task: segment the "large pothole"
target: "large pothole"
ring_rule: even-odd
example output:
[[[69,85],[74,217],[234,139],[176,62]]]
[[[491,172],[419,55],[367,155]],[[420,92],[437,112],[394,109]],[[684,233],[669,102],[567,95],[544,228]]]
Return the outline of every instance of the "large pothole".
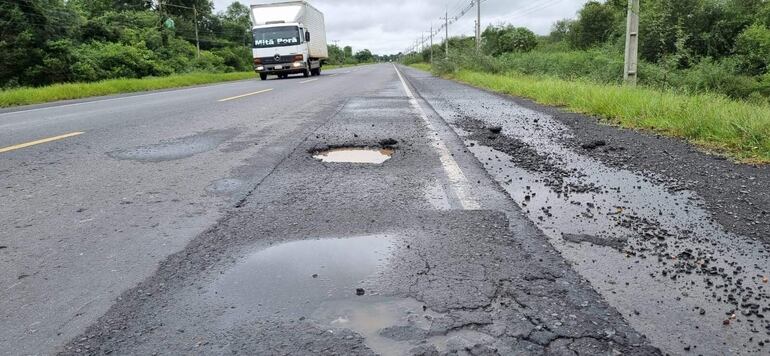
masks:
[[[299,317],[309,315],[324,301],[354,297],[358,294],[370,293],[361,288],[361,282],[382,269],[390,257],[393,240],[390,236],[376,235],[342,239],[329,239],[296,241],[270,247],[254,254],[225,273],[215,285],[213,292],[228,305],[237,306],[240,314],[245,312],[253,317],[288,316]]]

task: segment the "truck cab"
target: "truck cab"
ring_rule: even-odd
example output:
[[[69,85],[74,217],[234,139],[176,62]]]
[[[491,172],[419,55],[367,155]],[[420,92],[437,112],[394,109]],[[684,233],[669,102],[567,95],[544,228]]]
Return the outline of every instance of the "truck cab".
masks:
[[[311,61],[308,45],[312,35],[305,27],[298,23],[278,23],[253,28],[252,32],[254,37],[253,52],[255,71],[264,79],[269,75],[278,75],[281,79],[291,74],[302,74],[307,76],[320,74],[320,60]]]
[[[320,75],[321,69],[321,61],[328,57],[324,18],[322,13],[310,5],[307,1],[286,1],[269,4],[256,4],[251,6],[252,33],[254,40],[252,44],[254,69],[263,81],[270,75],[277,75],[280,79],[292,74],[301,74],[307,77],[313,75]]]

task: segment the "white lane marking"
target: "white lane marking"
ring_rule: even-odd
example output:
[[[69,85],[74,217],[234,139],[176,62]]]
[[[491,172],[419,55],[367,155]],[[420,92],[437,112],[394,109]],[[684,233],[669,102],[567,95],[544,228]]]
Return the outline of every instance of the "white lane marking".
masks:
[[[313,82],[319,80],[317,77],[316,79],[304,80],[306,81],[299,82],[299,84],[303,84]]]
[[[60,105],[56,105],[40,108],[25,110],[2,113],[0,113],[0,117],[13,115],[16,114],[22,114],[39,111],[56,109],[92,104],[108,102],[142,97],[167,94],[171,94],[194,90],[205,89],[221,86],[236,84],[248,80],[210,85],[197,86],[192,88],[168,89],[159,89],[163,91],[141,94],[121,96],[123,97],[87,101],[76,103]],[[133,94],[131,93],[123,93],[121,94],[110,94],[113,95]],[[85,100],[89,98],[81,98]],[[72,99],[76,101],[80,99]]]
[[[449,179],[451,187],[457,196],[464,210],[477,210],[481,209],[481,205],[471,192],[470,185],[467,178],[457,163],[452,156],[449,150],[442,140],[436,135],[429,135],[440,158],[443,168]],[[428,118],[426,113],[419,104],[397,67],[394,65],[397,74],[409,99],[411,106],[420,116],[426,124],[429,130],[434,133],[438,131]]]
[[[273,90],[272,88],[268,89],[262,90],[255,92],[249,93],[231,97],[218,100],[218,102],[224,102],[233,100],[246,97],[264,93],[269,92]]]

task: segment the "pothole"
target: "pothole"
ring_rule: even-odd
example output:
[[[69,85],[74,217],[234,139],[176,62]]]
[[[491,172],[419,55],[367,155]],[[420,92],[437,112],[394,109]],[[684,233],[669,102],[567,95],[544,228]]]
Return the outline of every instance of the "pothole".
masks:
[[[145,162],[159,162],[177,160],[191,157],[214,149],[223,143],[237,135],[238,131],[233,129],[212,131],[166,141],[156,144],[142,146],[109,152],[108,155],[113,158],[121,160],[131,160]]]
[[[387,356],[422,354],[460,354],[477,346],[494,344],[495,339],[489,335],[469,329],[456,328],[457,320],[448,315],[433,311],[420,302],[410,298],[367,297],[363,298],[331,301],[322,304],[320,308],[313,313],[311,320],[327,330],[334,331],[341,329],[351,330],[363,337],[366,345],[377,354]],[[513,354],[513,351],[501,345],[497,345],[501,354]]]
[[[370,164],[381,164],[393,157],[395,150],[392,148],[377,148],[355,147],[345,147],[343,148],[336,148],[322,151],[318,151],[313,154],[313,157],[326,163],[347,163]]]
[[[380,235],[341,239],[302,240],[273,246],[255,253],[228,271],[216,282],[212,291],[220,301],[237,308],[239,316],[244,311],[252,317],[261,316],[299,317],[308,315],[325,301],[346,298],[355,298],[362,281],[374,275],[384,267],[390,257],[393,241],[392,237]],[[360,289],[368,296],[372,291]]]

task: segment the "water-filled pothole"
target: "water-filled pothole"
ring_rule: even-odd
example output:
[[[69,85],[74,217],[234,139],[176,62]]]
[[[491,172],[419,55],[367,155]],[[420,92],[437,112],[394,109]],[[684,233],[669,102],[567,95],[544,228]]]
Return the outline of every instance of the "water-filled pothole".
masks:
[[[324,301],[354,297],[362,281],[374,275],[387,263],[394,240],[387,236],[377,235],[344,239],[307,240],[291,242],[267,248],[252,255],[226,273],[215,284],[213,292],[227,304],[234,306],[241,312],[259,316],[301,316],[308,315]]]
[[[318,151],[313,154],[313,157],[327,163],[354,163],[377,164],[381,164],[390,159],[395,151],[391,148],[377,148],[355,147],[347,147],[345,148],[336,148],[322,151]]]

